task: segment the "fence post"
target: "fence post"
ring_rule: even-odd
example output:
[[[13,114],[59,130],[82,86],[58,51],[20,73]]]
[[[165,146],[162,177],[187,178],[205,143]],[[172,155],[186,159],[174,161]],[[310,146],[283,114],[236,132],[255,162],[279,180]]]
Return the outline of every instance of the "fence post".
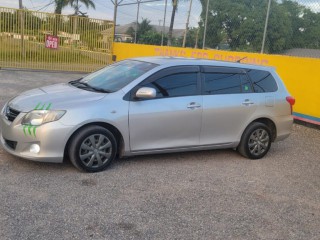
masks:
[[[20,22],[20,26],[21,42],[21,55],[23,60],[25,60],[25,52],[24,35],[24,12],[22,2],[22,0],[19,0],[19,8]]]

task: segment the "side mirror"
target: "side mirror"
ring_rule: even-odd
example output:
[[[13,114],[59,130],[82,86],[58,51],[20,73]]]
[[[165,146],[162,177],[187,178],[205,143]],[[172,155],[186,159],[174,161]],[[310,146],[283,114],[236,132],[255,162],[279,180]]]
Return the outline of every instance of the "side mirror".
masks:
[[[143,87],[139,89],[138,90],[135,95],[136,95],[137,98],[146,99],[151,99],[156,97],[156,90],[153,88],[147,87]]]

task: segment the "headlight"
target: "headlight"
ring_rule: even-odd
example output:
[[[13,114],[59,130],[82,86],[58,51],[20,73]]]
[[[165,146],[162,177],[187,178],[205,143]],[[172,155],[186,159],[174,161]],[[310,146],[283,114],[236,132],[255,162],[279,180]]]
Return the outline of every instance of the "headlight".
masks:
[[[61,111],[47,110],[34,110],[26,114],[25,116],[22,120],[22,125],[26,125],[39,126],[46,123],[56,121],[60,119],[66,112],[66,111],[59,110]]]

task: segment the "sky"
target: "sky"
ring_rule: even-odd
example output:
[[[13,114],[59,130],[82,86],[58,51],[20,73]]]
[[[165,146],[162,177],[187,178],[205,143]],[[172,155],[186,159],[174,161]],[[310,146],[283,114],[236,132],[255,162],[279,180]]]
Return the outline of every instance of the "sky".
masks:
[[[165,4],[165,0],[140,4],[139,21],[142,21],[142,18],[150,20],[152,25],[163,25]],[[111,0],[93,0],[96,6],[96,9],[88,9],[83,5],[80,9],[80,11],[85,12],[92,18],[113,20],[113,16],[114,6]],[[127,6],[118,6],[117,23],[121,25],[137,21],[136,20],[137,12],[137,5],[131,5]],[[174,29],[184,29],[186,24],[190,1],[186,0],[187,1],[180,1],[176,15]],[[23,0],[23,4],[27,9],[48,12],[54,12],[54,4],[47,5],[54,0]],[[190,22],[189,26],[197,26],[199,21],[199,17],[203,8],[198,0],[193,0],[192,9],[190,17]],[[0,6],[4,7],[19,8],[19,0],[0,0]],[[171,0],[168,0],[166,19],[166,26],[168,26],[170,22],[172,10]],[[63,8],[62,14],[72,14],[73,10],[71,7]],[[123,0],[122,3],[131,3],[136,2],[136,0]]]
[[[163,25],[165,4],[165,0],[152,2],[140,4],[139,23],[144,18],[150,20],[152,25]],[[96,6],[96,9],[86,9],[84,5],[79,9],[83,12],[87,12],[90,18],[105,19],[112,20],[113,16],[114,6],[111,0],[93,0]],[[137,5],[130,5],[128,6],[122,6],[118,7],[117,24],[122,25],[136,21],[137,9]],[[54,12],[54,0],[22,0],[24,6],[30,10],[38,10],[46,12]],[[190,1],[188,0],[180,0],[177,13],[176,15],[174,29],[184,29],[186,23]],[[190,26],[197,26],[200,19],[199,17],[202,11],[202,7],[199,0],[193,0],[192,8],[190,18]],[[316,12],[320,12],[320,0],[298,0],[296,1],[310,8]],[[7,7],[18,8],[19,4],[19,0],[0,0],[0,7]],[[166,26],[169,26],[172,10],[171,0],[168,0],[166,19]],[[74,10],[70,7],[64,8],[62,14],[72,14]],[[122,4],[135,2],[138,0],[123,0]]]

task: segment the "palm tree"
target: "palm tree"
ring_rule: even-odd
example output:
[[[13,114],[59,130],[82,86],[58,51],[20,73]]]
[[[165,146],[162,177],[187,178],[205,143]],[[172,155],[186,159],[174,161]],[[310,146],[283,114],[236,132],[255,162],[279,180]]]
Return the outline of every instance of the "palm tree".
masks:
[[[60,14],[62,13],[62,9],[68,5],[69,1],[70,0],[54,0],[55,2],[55,8],[54,13],[56,14]]]
[[[86,8],[93,7],[91,8],[95,9],[95,5],[93,1],[94,0],[68,0],[69,4],[73,7],[75,11],[75,15],[79,15],[79,13],[84,16],[86,13],[81,12],[79,9],[80,9],[79,2],[83,3],[86,7]]]
[[[178,0],[172,0],[173,9],[172,12],[171,18],[170,25],[168,33],[168,40],[167,45],[170,46],[172,45],[172,35],[174,22],[175,16],[175,12],[176,14],[178,4]]]
[[[79,2],[83,3],[87,8],[91,7],[94,9],[95,9],[95,5],[93,1],[94,0],[54,0],[55,2],[55,9],[54,13],[57,14],[61,14],[63,8],[69,5],[73,7],[75,11],[75,15],[79,15],[79,13],[83,14],[79,11],[80,5],[79,7]]]

